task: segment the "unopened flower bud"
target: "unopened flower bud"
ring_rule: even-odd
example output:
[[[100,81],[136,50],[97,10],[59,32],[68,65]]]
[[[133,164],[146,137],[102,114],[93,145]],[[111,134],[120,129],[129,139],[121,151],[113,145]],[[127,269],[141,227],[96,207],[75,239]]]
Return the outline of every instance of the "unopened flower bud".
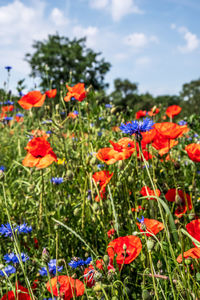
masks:
[[[147,242],[147,247],[150,252],[153,248],[154,246],[154,240],[150,239],[148,239]]]
[[[49,253],[45,247],[42,252],[42,261],[47,263],[48,262],[50,257]]]

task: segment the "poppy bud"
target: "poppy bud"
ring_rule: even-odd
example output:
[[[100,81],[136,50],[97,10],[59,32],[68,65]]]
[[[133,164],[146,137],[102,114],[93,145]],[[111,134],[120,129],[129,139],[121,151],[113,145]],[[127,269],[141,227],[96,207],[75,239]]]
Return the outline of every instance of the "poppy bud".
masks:
[[[160,269],[161,269],[163,264],[162,263],[159,259],[157,263],[157,268]]]
[[[195,214],[194,213],[190,213],[188,216],[190,220],[193,220],[195,218]]]
[[[74,216],[79,216],[80,214],[80,208],[75,208],[74,213],[73,211]]]
[[[135,230],[132,234],[132,235],[137,236],[138,234],[137,230],[136,232]]]
[[[143,290],[142,293],[142,299],[144,300],[148,300],[152,299],[151,295],[150,294],[148,291],[149,290]]]
[[[154,247],[154,240],[150,239],[148,239],[147,242],[147,247],[150,252]]]
[[[102,277],[102,274],[99,272],[97,271],[94,273],[94,277],[93,277],[95,281],[100,281]]]
[[[130,184],[134,183],[134,178],[132,176],[128,176],[128,181]]]
[[[111,114],[114,114],[116,112],[117,108],[118,107],[112,107],[111,112]]]
[[[90,161],[90,165],[92,165],[92,166],[96,164],[97,162],[97,161],[96,157],[92,157],[92,159]]]
[[[98,203],[95,202],[93,205],[93,208],[96,213],[99,209],[99,207]]]
[[[118,168],[121,170],[125,169],[124,168],[124,164],[122,160],[118,161]]]
[[[185,263],[186,265],[190,265],[192,262],[190,258],[186,258],[188,259],[185,259]]]
[[[175,199],[175,203],[179,205],[181,205],[183,201],[182,200],[178,194],[176,194]]]
[[[111,119],[110,115],[107,119],[107,122],[110,123],[112,119]]]
[[[72,180],[74,175],[72,171],[70,170],[69,169],[66,173],[66,176],[68,180]]]
[[[126,250],[127,249],[127,245],[125,244],[123,244],[123,250]]]
[[[49,260],[50,256],[48,251],[45,247],[42,252],[42,261],[47,263]]]
[[[93,288],[93,289],[95,292],[99,292],[102,291],[101,284],[100,283],[96,283]]]
[[[108,255],[104,255],[103,260],[104,261],[106,265],[108,265],[110,260]]]

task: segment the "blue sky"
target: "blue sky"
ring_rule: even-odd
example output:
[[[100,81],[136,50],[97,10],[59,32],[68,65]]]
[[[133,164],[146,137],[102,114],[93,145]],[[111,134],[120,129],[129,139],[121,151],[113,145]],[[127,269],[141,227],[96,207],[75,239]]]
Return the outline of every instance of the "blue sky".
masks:
[[[112,67],[106,78],[110,85],[111,91],[114,78],[127,78],[133,82],[137,82],[140,93],[149,92],[154,95],[167,94],[178,94],[183,84],[200,77],[200,1],[196,0],[61,0],[57,1],[49,0],[0,0],[0,87],[3,87],[3,83],[6,79],[6,72],[3,66],[12,65],[11,87],[13,91],[19,79],[26,78],[26,83],[29,89],[33,87],[33,79],[27,78],[30,71],[29,66],[24,60],[25,53],[31,52],[33,40],[44,40],[48,35],[57,32],[70,38],[87,36],[87,46],[98,52],[102,52],[102,57],[111,63]]]

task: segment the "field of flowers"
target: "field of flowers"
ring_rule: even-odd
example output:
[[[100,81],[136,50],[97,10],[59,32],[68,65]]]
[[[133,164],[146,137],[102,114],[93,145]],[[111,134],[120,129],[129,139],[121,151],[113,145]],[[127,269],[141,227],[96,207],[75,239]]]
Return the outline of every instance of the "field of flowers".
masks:
[[[17,101],[8,93],[1,99],[0,130],[1,143],[0,162],[0,199],[1,203],[0,220],[0,299],[28,299],[99,299],[103,300],[138,299],[200,299],[200,270],[199,266],[200,250],[200,164],[200,130],[198,116],[181,119],[181,107],[174,105],[167,108],[163,104],[148,111],[133,112],[126,116],[110,103],[101,104],[96,92],[80,83],[73,86],[69,83],[61,88],[60,94],[56,89],[50,89],[44,93],[35,90],[19,97]]]

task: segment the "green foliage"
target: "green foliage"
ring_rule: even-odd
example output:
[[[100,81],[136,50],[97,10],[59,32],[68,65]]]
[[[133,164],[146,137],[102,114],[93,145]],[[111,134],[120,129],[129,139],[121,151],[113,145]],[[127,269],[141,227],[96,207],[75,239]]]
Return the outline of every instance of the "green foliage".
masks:
[[[38,41],[34,42],[33,47],[35,51],[33,54],[27,53],[26,56],[26,61],[30,64],[32,71],[30,76],[38,76],[41,80],[40,86],[45,89],[51,88],[58,88],[61,82],[70,82],[73,84],[80,82],[84,82],[86,86],[92,85],[95,90],[99,90],[108,86],[108,84],[104,82],[104,77],[111,67],[110,63],[106,62],[103,58],[99,59],[100,53],[96,53],[92,50],[86,47],[86,39],[84,38],[71,40],[65,37],[57,35],[49,35],[47,40],[43,41],[44,42]]]

